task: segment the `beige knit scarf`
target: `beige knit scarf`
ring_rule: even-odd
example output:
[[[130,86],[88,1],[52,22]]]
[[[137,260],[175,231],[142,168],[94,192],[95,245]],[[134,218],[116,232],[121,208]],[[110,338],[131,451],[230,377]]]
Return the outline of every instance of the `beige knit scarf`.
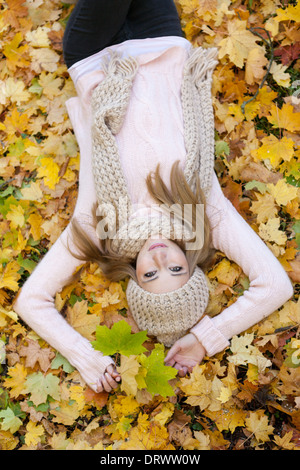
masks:
[[[172,224],[170,234],[170,217],[163,213],[158,217],[129,217],[120,225],[116,225],[116,217],[123,213],[132,215],[131,201],[127,189],[127,185],[122,171],[118,149],[115,137],[122,125],[130,98],[134,78],[138,70],[138,63],[133,57],[121,59],[118,54],[112,53],[110,58],[104,66],[105,77],[94,90],[92,96],[93,126],[92,130],[93,144],[93,169],[98,205],[98,215],[103,216],[109,229],[107,234],[113,241],[113,248],[120,255],[134,260],[145,242],[150,236],[159,233],[173,240],[178,228],[176,217]],[[209,193],[212,179],[214,160],[214,121],[211,94],[212,73],[216,63],[217,49],[196,48],[192,50],[184,68],[181,90],[181,97],[184,125],[184,137],[187,156],[184,170],[184,174],[192,189],[195,189],[196,174],[200,175],[200,183],[205,195]],[[139,327],[160,338],[165,345],[169,346],[197,322],[204,312],[208,301],[208,290],[203,272],[197,267],[184,287],[176,291],[163,294],[150,294],[138,286],[132,278],[128,283],[127,298],[130,309]],[[189,240],[193,236],[188,228],[183,231],[182,240]],[[103,236],[103,232],[98,232],[98,236]]]

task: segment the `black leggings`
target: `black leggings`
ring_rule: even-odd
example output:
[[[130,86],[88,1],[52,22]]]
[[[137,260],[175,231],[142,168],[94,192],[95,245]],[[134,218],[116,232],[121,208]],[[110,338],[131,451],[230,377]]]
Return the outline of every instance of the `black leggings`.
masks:
[[[79,0],[74,8],[67,24],[63,41],[64,59],[67,67],[109,46],[131,39],[141,39],[165,36],[183,36],[178,14],[173,0]]]

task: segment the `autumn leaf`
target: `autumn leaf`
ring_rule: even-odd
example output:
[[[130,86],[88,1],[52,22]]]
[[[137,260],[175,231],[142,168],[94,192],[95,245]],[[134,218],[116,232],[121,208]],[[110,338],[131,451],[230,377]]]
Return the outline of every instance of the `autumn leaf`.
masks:
[[[228,36],[220,41],[219,44],[220,49],[219,52],[219,58],[221,59],[228,55],[232,63],[241,68],[244,64],[248,56],[249,52],[253,49],[257,47],[256,43],[258,39],[251,32],[247,30],[247,22],[236,19],[228,22]]]
[[[269,425],[268,417],[265,415],[257,411],[253,412],[250,411],[249,416],[245,419],[245,423],[246,429],[250,431],[254,435],[258,442],[266,442],[270,440],[270,434],[272,434],[274,430],[273,426]]]
[[[84,300],[81,301],[76,301],[73,307],[69,306],[67,310],[67,317],[69,322],[73,327],[76,331],[80,332],[83,336],[90,340],[94,339],[94,334],[99,323],[99,317],[95,314],[88,314],[88,302]]]
[[[214,421],[219,431],[229,431],[234,432],[237,427],[243,427],[245,423],[246,414],[244,410],[230,407],[231,408],[223,408],[221,412],[219,411],[204,410],[204,415]]]
[[[294,108],[292,105],[284,103],[281,109],[274,104],[271,106],[270,115],[267,116],[268,121],[272,124],[274,128],[278,128],[285,129],[293,133],[300,131],[300,112],[294,112]]]
[[[1,424],[1,429],[5,431],[9,430],[10,432],[15,433],[19,429],[22,424],[22,420],[17,417],[14,413],[12,409],[8,408],[6,410],[0,411],[0,420],[2,420],[0,424]]]
[[[23,57],[28,50],[28,46],[26,45],[22,46],[21,44],[23,40],[23,35],[19,32],[14,35],[14,37],[11,42],[4,45],[3,50],[4,55],[7,59],[7,65],[14,73],[18,67],[27,67],[30,63],[28,59]]]
[[[121,320],[113,325],[111,329],[104,325],[102,326],[97,326],[96,331],[96,340],[91,343],[96,350],[100,350],[105,355],[112,355],[116,353],[119,353],[125,356],[137,355],[147,350],[143,345],[147,338],[147,333],[144,331],[132,334],[130,325],[125,320]]]
[[[25,442],[26,445],[31,446],[36,446],[40,441],[41,443],[41,438],[44,434],[44,429],[42,425],[39,425],[31,421],[29,421],[26,427]]]
[[[286,243],[287,237],[285,233],[281,230],[280,229],[280,220],[278,217],[274,217],[269,219],[266,223],[261,223],[259,227],[259,234],[261,238],[267,242],[274,242],[279,245],[283,245]]]
[[[46,372],[50,366],[50,362],[52,358],[53,358],[55,354],[53,350],[49,348],[41,348],[37,341],[31,340],[32,339],[27,339],[28,346],[22,346],[19,350],[20,356],[25,356],[26,358],[25,366],[30,368],[34,368],[35,364],[39,363],[40,367],[43,372]]]
[[[260,372],[264,371],[266,367],[273,365],[270,360],[264,357],[257,347],[252,344],[255,335],[246,333],[238,337],[234,336],[231,341],[230,349],[232,353],[228,360],[236,365],[241,365],[252,364],[256,366]]]
[[[44,157],[40,159],[40,165],[41,165],[38,169],[38,176],[39,178],[43,178],[45,185],[49,187],[50,189],[54,189],[56,185],[59,181],[59,173],[60,169],[56,162],[50,157]]]
[[[290,76],[287,70],[288,67],[281,64],[277,64],[276,62],[273,62],[271,68],[270,67],[270,72],[273,77],[273,78],[278,85],[282,87],[288,88],[291,84],[290,80]]]
[[[273,168],[277,168],[282,161],[290,161],[294,154],[294,141],[291,139],[284,136],[281,140],[272,134],[271,135],[263,138],[261,142],[262,144],[257,150],[252,152],[253,156],[261,160],[268,160]]]
[[[14,261],[11,261],[6,265],[4,269],[0,267],[0,288],[7,288],[11,290],[16,292],[17,291],[19,287],[18,282],[21,276],[20,277],[19,270],[20,268],[17,262],[13,260]]]
[[[30,374],[26,377],[24,391],[31,394],[30,397],[31,400],[36,406],[47,401],[48,395],[55,399],[59,400],[60,396],[59,382],[59,378],[55,376],[51,373],[44,375],[40,372]]]
[[[300,22],[300,6],[298,2],[296,5],[288,5],[287,8],[282,9],[282,8],[277,9],[276,12],[277,16],[275,20],[279,22],[288,20],[293,21]]]
[[[216,267],[208,273],[208,277],[211,278],[216,278],[220,283],[225,284],[232,287],[235,283],[241,273],[241,269],[235,264],[224,258],[220,263],[218,263]]]
[[[8,374],[4,382],[4,385],[9,388],[11,388],[10,395],[12,398],[16,398],[20,395],[21,395],[24,389],[25,382],[28,372],[24,365],[18,363],[14,366],[9,367]]]
[[[120,374],[122,378],[121,386],[121,390],[125,392],[127,395],[131,395],[135,396],[137,392],[138,388],[138,384],[136,378],[137,375],[140,368],[140,364],[136,356],[134,355],[128,357],[124,356],[121,356],[121,361],[120,365],[117,369]]]
[[[164,365],[164,349],[162,345],[156,344],[150,355],[147,357],[143,355],[140,359],[142,365],[146,369],[147,373],[144,379],[146,384],[147,389],[152,395],[158,394],[164,397],[171,396],[175,395],[173,389],[169,383],[169,381],[175,377],[177,373],[176,369]]]
[[[293,200],[294,199],[299,195],[299,189],[289,184],[283,179],[280,179],[275,185],[273,184],[268,184],[268,188],[271,194],[278,205],[286,206],[288,202]]]

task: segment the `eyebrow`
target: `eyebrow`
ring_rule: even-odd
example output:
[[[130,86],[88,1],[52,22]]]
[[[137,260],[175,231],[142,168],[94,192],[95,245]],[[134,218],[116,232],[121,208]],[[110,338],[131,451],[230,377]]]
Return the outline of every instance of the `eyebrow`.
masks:
[[[182,275],[187,274],[187,270],[186,272],[182,272],[175,274],[176,273],[172,274],[170,275],[172,276],[178,276]],[[159,278],[158,275],[157,277],[149,279],[150,280],[144,281],[140,281],[143,283],[147,283],[155,280]]]

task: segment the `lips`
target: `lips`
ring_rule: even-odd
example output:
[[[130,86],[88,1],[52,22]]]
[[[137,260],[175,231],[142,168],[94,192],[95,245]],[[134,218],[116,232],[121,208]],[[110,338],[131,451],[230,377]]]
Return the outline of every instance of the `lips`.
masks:
[[[156,248],[161,247],[165,248],[168,246],[162,243],[153,243],[155,244],[151,245],[148,251],[150,251]]]

